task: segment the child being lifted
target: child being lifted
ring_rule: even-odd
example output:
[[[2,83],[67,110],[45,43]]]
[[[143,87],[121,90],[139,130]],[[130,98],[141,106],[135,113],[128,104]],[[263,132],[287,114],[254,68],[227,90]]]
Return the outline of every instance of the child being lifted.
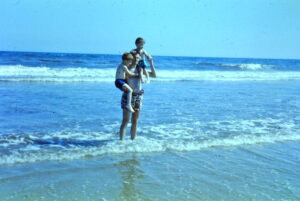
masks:
[[[129,53],[124,53],[122,56],[122,62],[118,67],[116,73],[116,78],[115,83],[116,87],[123,91],[127,92],[127,105],[125,106],[128,111],[133,112],[135,112],[134,111],[131,105],[132,93],[133,91],[131,87],[127,84],[126,80],[126,76],[139,76],[139,74],[136,74],[129,71],[128,68],[132,63],[134,59],[133,55]]]
[[[140,71],[140,76],[142,83],[148,82],[148,83],[150,82],[149,75],[146,69],[146,65],[144,59],[145,56],[150,63],[150,65],[153,65],[153,60],[151,56],[146,52],[144,48],[145,42],[146,41],[142,38],[140,37],[138,38],[137,38],[135,42],[136,48],[137,49],[133,49],[131,52],[139,61],[137,66],[139,73]],[[146,81],[143,80],[143,78],[142,74],[144,74],[146,77]]]

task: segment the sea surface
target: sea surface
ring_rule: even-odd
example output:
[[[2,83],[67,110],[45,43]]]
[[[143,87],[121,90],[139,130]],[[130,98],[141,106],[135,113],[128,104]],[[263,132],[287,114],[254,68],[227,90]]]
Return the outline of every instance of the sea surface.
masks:
[[[121,55],[52,53],[20,52],[0,52],[0,201],[19,200],[137,200],[300,200],[300,60],[266,59],[153,56],[158,78],[152,78],[150,84],[143,84],[145,92],[136,141],[130,141],[129,126],[125,141],[119,141],[118,133],[122,117],[122,111],[120,107],[121,92],[114,85],[115,70],[121,61]]]

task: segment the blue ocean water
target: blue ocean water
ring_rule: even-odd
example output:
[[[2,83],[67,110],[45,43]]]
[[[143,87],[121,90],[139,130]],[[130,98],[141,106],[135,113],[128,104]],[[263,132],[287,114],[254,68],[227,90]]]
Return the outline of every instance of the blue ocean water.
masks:
[[[248,59],[225,58],[176,57],[158,56],[154,58],[159,77],[152,80],[151,84],[143,86],[146,91],[139,132],[141,146],[133,149],[138,152],[145,152],[171,150],[199,150],[203,148],[214,146],[228,146],[287,140],[299,140],[300,75],[300,60]],[[115,69],[121,60],[119,55],[76,54],[51,53],[15,52],[0,52],[0,94],[1,98],[0,129],[0,164],[6,164],[39,160],[78,158],[88,155],[101,155],[105,153],[115,152],[120,153],[131,151],[130,147],[120,147],[116,149],[115,141],[109,141],[116,139],[121,119],[121,112],[119,104],[121,94],[113,85]]]
[[[204,156],[207,151],[229,152],[233,150],[250,158],[236,158],[229,153],[223,156],[228,163],[225,169],[238,161],[248,169],[240,175],[247,177],[251,168],[264,167],[280,167],[279,171],[287,171],[286,176],[273,187],[282,190],[284,184],[288,183],[289,191],[283,192],[280,198],[288,200],[299,193],[297,181],[290,178],[299,178],[300,172],[290,170],[299,166],[300,158],[295,154],[300,152],[296,147],[300,140],[300,60],[228,58],[179,57],[163,56],[153,56],[158,77],[143,85],[145,91],[144,100],[138,127],[138,136],[136,141],[129,140],[129,130],[125,142],[119,141],[118,132],[122,115],[120,104],[121,92],[114,87],[115,68],[122,61],[119,55],[18,52],[0,52],[0,165],[2,166],[51,161],[69,161],[88,158],[106,157],[111,155],[124,156],[130,153],[145,154],[155,153],[163,156],[168,153],[185,154],[181,157],[189,161],[189,165],[180,167],[187,171],[197,160],[192,153]],[[258,173],[252,178],[259,181],[260,186],[266,187],[265,193],[256,199],[262,200],[270,192],[267,184],[259,180],[262,176]],[[276,152],[267,151],[263,147],[275,146],[274,150],[281,150]],[[234,188],[235,183],[229,183],[223,188],[228,189]],[[287,149],[276,147],[286,142]],[[249,190],[247,195],[252,195],[251,186],[244,188]],[[248,201],[252,196],[246,196],[241,198]],[[228,197],[228,200],[239,199],[236,197]],[[166,161],[171,161],[172,156],[168,156]],[[277,160],[282,157],[286,163]],[[209,197],[213,200],[221,197]],[[208,168],[215,165],[207,164]],[[270,177],[266,171],[265,177]],[[284,153],[287,158],[280,156]],[[6,176],[1,175],[5,181]],[[176,180],[174,175],[171,180]],[[224,181],[228,181],[224,175]],[[195,196],[192,200],[198,200]]]
[[[120,62],[120,55],[77,54],[49,53],[8,52],[1,52],[0,57],[0,81],[45,82],[113,82],[116,67]],[[168,82],[173,81],[249,81],[261,80],[264,81],[270,80],[274,81],[283,80],[299,80],[299,60],[252,59],[228,58],[211,58],[189,57],[179,57],[157,56],[155,59],[155,65],[160,71],[160,76],[155,80]]]

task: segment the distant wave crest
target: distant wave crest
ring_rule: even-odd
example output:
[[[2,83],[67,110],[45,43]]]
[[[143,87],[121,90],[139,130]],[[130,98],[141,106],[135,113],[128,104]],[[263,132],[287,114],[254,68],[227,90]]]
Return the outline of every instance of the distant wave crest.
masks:
[[[243,70],[263,70],[270,69],[274,66],[270,65],[262,64],[254,63],[251,63],[247,64],[222,64],[223,67],[228,67],[235,68]]]
[[[113,82],[115,78],[115,68],[109,68],[101,69],[97,68],[82,68],[78,67],[74,68],[61,68],[39,67],[28,67],[20,65],[0,65],[0,81],[5,82]],[[286,71],[233,71],[191,70],[163,70],[157,69],[158,78],[152,80],[154,81],[162,82],[183,81],[265,81],[288,80],[300,80],[300,72],[296,71],[292,72]],[[254,64],[252,65],[247,65],[247,68],[260,68],[259,65]]]
[[[258,70],[268,70],[273,68],[275,66],[271,65],[255,63],[222,63],[204,62],[198,62],[197,65],[204,66],[209,66],[220,67],[220,69],[224,69],[224,68],[236,70],[249,70],[253,71]]]

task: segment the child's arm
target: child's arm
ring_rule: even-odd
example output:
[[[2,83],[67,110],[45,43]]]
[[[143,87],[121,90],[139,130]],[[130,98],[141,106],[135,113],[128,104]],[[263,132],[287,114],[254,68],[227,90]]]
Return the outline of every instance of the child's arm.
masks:
[[[126,74],[127,75],[130,77],[138,77],[139,75],[140,74],[130,72],[126,66],[124,66],[124,71]]]

